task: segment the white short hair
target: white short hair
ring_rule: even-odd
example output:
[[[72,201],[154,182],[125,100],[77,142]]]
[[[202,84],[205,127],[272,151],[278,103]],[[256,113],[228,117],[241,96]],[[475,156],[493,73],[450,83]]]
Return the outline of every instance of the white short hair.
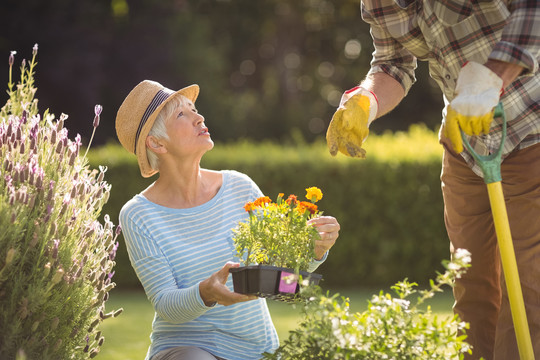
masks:
[[[189,103],[191,101],[183,95],[179,95],[170,100],[163,108],[158,115],[151,129],[148,134],[148,136],[152,136],[159,140],[159,139],[163,139],[168,140],[169,138],[166,127],[165,122],[173,113],[176,109]],[[158,171],[159,169],[159,159],[156,153],[155,153],[147,147],[146,148],[148,161],[152,169]]]

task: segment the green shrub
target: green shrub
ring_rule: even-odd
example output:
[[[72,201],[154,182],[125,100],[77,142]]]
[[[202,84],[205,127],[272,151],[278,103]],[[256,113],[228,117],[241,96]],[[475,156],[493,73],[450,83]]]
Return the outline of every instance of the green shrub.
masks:
[[[306,287],[300,292],[307,299],[303,309],[303,319],[297,329],[293,330],[273,354],[265,353],[263,358],[270,360],[306,360],[310,359],[327,360],[368,360],[389,359],[402,360],[425,359],[443,360],[452,359],[463,359],[465,353],[471,353],[471,346],[465,342],[468,325],[460,320],[457,314],[450,318],[437,318],[428,307],[426,311],[420,309],[420,305],[440,291],[443,285],[453,286],[455,278],[460,276],[470,264],[470,253],[459,248],[452,262],[446,262],[446,271],[438,275],[435,281],[431,282],[431,289],[420,291],[416,302],[412,303],[409,298],[417,292],[415,283],[410,283],[406,280],[398,283],[392,287],[397,297],[381,291],[369,301],[367,310],[361,313],[350,313],[349,308],[349,300],[345,298],[338,301],[338,295],[323,295],[319,287]]]
[[[414,126],[406,133],[370,135],[366,142],[367,160],[350,159],[344,156],[331,157],[323,141],[307,145],[298,138],[295,144],[280,144],[268,142],[255,143],[248,141],[217,145],[203,157],[202,166],[213,169],[233,169],[247,174],[257,183],[265,194],[289,193],[302,194],[307,186],[318,186],[325,196],[318,204],[325,214],[335,216],[341,224],[340,235],[327,260],[318,270],[324,277],[325,284],[336,286],[390,285],[406,276],[420,283],[425,283],[434,269],[440,269],[440,259],[448,257],[449,247],[443,219],[442,196],[440,190],[440,173],[442,149],[437,140],[437,134],[422,126]],[[89,152],[89,162],[94,166],[101,164],[108,166],[107,181],[113,185],[110,199],[104,210],[116,219],[122,205],[152,182],[156,178],[144,179],[140,175],[135,157],[116,144],[109,144]],[[116,278],[119,286],[138,286],[138,282],[130,266],[124,246],[120,246]]]
[[[103,226],[97,219],[109,195],[110,186],[103,180],[105,169],[90,170],[84,157],[79,156],[80,137],[70,141],[63,126],[65,115],[55,122],[53,115],[45,113],[41,119],[38,112],[34,83],[34,72],[37,44],[29,66],[23,62],[20,81],[15,88],[10,76],[14,53],[10,57],[10,69],[8,89],[9,99],[0,112],[0,156],[2,160],[0,182],[0,315],[0,359],[88,359],[96,356],[104,340],[98,325],[105,318],[118,315],[121,310],[106,313],[105,306],[109,291],[116,285],[111,281],[117,244],[116,239],[119,228],[115,229],[106,215]],[[100,108],[96,108],[96,121],[99,121]]]

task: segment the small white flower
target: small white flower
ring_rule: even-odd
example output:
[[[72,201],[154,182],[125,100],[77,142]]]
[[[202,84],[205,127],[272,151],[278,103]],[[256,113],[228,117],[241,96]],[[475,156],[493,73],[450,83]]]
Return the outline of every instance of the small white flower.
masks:
[[[459,260],[465,263],[470,263],[471,261],[471,253],[466,249],[458,248],[455,252],[454,257],[455,255],[456,260]]]

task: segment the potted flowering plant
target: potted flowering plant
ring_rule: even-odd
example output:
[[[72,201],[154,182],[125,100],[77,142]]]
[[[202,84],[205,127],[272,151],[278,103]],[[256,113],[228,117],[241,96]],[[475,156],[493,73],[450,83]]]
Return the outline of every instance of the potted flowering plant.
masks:
[[[285,200],[283,192],[279,194],[275,203],[267,195],[248,203],[244,207],[249,214],[249,218],[238,225],[234,230],[233,239],[238,256],[243,266],[231,269],[235,291],[240,293],[251,294],[283,301],[297,300],[299,276],[313,283],[318,283],[323,276],[307,272],[308,268],[314,257],[314,243],[319,235],[317,230],[307,222],[312,218],[322,214],[315,203],[322,198],[322,191],[315,187],[306,188],[306,198],[310,201],[299,201],[295,195],[290,195]]]

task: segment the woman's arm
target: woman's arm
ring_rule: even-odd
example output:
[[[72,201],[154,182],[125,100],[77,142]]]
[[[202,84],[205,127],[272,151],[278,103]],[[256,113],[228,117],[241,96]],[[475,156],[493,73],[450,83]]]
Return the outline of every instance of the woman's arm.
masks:
[[[120,218],[129,256],[133,267],[144,288],[146,294],[158,315],[166,321],[174,324],[183,323],[193,320],[202,315],[217,303],[224,305],[229,305],[244,301],[256,299],[256,297],[247,295],[237,294],[229,290],[225,284],[229,275],[229,268],[238,266],[238,264],[228,263],[220,270],[208,278],[184,288],[179,288],[176,280],[167,258],[149,234],[138,226],[125,212],[121,212]]]
[[[172,323],[181,323],[193,320],[203,314],[209,309],[201,298],[198,283],[186,288],[179,289],[167,260],[153,240],[129,218],[122,211],[120,219],[129,257],[133,267],[156,313],[165,320]]]
[[[212,306],[217,303],[226,306],[241,302],[258,299],[256,296],[244,295],[230,291],[225,284],[229,275],[229,269],[240,266],[238,263],[227,262],[223,268],[199,284],[200,295],[206,306]]]

